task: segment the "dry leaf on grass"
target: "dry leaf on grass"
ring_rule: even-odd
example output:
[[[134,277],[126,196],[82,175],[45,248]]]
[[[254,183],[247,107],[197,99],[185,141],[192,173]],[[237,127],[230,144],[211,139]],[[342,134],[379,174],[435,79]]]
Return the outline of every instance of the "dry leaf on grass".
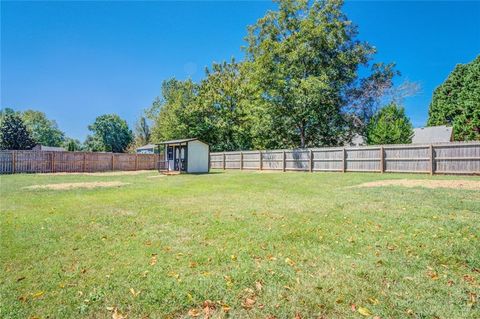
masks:
[[[359,313],[364,316],[371,316],[372,314],[372,312],[367,308],[363,307],[359,307],[358,310]]]
[[[150,260],[150,266],[154,266],[157,262],[157,254],[152,254],[152,256]]]
[[[120,312],[119,311],[117,308],[115,308],[112,314],[112,319],[126,319],[127,317]]]
[[[201,312],[197,309],[192,309],[188,311],[188,315],[192,317],[196,317],[200,316]]]
[[[248,310],[252,308],[253,308],[254,304],[255,306],[256,300],[251,298],[246,298],[242,304],[242,306],[243,308]]]
[[[293,267],[294,265],[295,267],[295,262],[291,259],[287,257],[285,260],[285,262],[289,265]]]

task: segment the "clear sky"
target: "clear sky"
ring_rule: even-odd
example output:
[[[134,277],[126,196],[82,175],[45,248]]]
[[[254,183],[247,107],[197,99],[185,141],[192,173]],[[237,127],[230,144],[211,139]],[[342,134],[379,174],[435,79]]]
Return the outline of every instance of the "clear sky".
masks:
[[[276,5],[266,1],[244,2],[87,2],[1,2],[1,107],[10,107],[20,110],[30,108],[43,111],[51,118],[70,136],[83,140],[88,133],[87,127],[98,115],[115,112],[127,120],[132,128],[136,119],[160,92],[161,81],[172,77],[202,79],[205,66],[235,57],[240,61],[243,56],[241,49],[247,26],[253,23]],[[359,27],[360,37],[378,48],[377,61],[395,62],[402,75],[397,82],[407,79],[421,83],[422,89],[420,93],[405,100],[407,113],[416,127],[424,125],[433,90],[442,83],[457,63],[468,63],[480,53],[480,2],[349,1],[345,6],[346,13]]]

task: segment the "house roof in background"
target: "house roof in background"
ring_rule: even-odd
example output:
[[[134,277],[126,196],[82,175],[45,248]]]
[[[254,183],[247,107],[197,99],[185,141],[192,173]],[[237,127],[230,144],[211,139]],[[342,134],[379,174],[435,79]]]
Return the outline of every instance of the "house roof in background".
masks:
[[[448,127],[444,125],[442,126],[436,126],[420,128],[414,128],[414,135],[412,139],[412,144],[436,143],[450,142],[452,137],[452,131],[453,133],[452,127]]]
[[[61,152],[62,151],[66,151],[66,149],[62,147],[58,147],[46,146],[39,144],[37,144],[33,149],[33,150],[50,151],[57,151]]]
[[[149,144],[136,148],[136,150],[143,150],[155,148],[158,145],[154,144]]]

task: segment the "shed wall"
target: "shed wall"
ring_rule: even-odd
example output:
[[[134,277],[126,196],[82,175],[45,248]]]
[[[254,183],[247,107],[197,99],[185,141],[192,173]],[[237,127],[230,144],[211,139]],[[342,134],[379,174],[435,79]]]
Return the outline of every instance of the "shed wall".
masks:
[[[187,158],[188,164],[187,169],[189,173],[207,173],[209,170],[209,146],[199,141],[189,141],[188,144],[188,160]]]

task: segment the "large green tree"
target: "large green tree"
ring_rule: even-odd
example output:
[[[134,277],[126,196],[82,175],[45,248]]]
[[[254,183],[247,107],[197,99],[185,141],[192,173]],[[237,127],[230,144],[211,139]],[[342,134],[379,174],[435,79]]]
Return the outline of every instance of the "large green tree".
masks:
[[[128,127],[127,122],[115,114],[106,114],[96,118],[94,123],[88,127],[93,134],[87,137],[85,144],[89,150],[94,151],[119,152],[125,152],[125,151],[133,140],[133,133]]]
[[[406,144],[411,143],[413,134],[413,128],[409,119],[406,115],[403,107],[401,107],[393,103],[392,103],[377,111],[373,116],[367,127],[366,134],[368,145],[391,144]]]
[[[27,110],[20,113],[23,120],[28,129],[30,130],[33,138],[37,144],[48,146],[55,146],[57,147],[62,146],[65,140],[65,134],[58,127],[56,121],[48,119],[45,113],[43,112],[32,110]]]
[[[171,139],[190,137],[191,122],[190,109],[195,101],[198,93],[198,85],[191,80],[181,81],[174,79],[169,79],[162,83],[161,96],[156,98],[151,107],[146,114],[155,122],[152,131],[152,135],[154,139],[159,141]]]
[[[287,0],[279,2],[279,10],[270,11],[254,25],[249,28],[247,52],[247,57],[256,81],[262,90],[262,96],[268,107],[265,112],[269,114],[272,120],[270,124],[272,131],[270,135],[277,140],[278,147],[299,147],[323,145],[336,145],[342,141],[351,125],[350,120],[355,119],[365,122],[360,115],[369,113],[350,109],[367,106],[367,104],[354,104],[350,95],[374,97],[375,93],[391,84],[392,66],[379,64],[374,66],[369,81],[381,81],[382,85],[376,85],[377,91],[369,92],[362,89],[358,74],[359,68],[367,65],[375,53],[375,49],[367,43],[357,40],[358,31],[356,27],[341,10],[343,1],[328,1]]]
[[[428,126],[445,125],[453,126],[454,140],[480,140],[480,54],[470,64],[458,64],[443,84],[440,85],[434,92],[431,104],[430,103]]]
[[[18,114],[11,112],[2,113],[0,124],[0,149],[7,150],[26,150],[30,149],[35,146],[35,142],[31,136],[30,132],[27,128],[22,119]]]

